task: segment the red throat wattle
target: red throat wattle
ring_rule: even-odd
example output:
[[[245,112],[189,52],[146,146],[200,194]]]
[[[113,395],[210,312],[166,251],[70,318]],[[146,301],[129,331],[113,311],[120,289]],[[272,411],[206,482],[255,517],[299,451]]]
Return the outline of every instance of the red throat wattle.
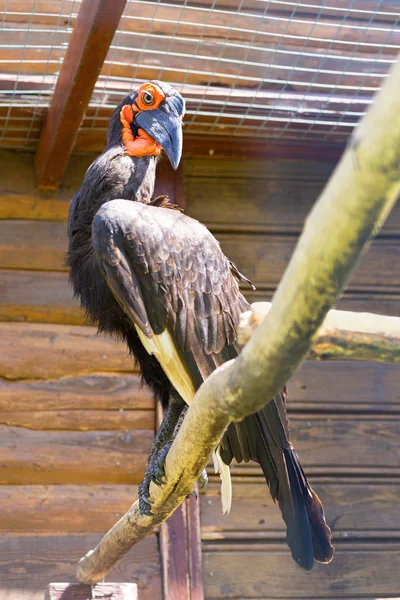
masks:
[[[130,125],[133,120],[133,114],[139,112],[135,105],[124,105],[120,112],[120,120],[122,124],[122,140],[124,144],[127,155],[136,157],[152,155],[157,156],[161,153],[161,147],[143,129],[138,129],[138,135],[135,137],[132,132]]]

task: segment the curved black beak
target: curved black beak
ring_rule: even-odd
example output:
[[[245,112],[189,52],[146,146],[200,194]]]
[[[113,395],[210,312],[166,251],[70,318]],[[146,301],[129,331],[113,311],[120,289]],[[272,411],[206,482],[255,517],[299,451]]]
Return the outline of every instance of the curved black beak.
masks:
[[[182,132],[182,120],[181,115],[177,112],[173,97],[165,100],[160,108],[153,110],[145,110],[140,112],[135,119],[137,126],[145,131],[163,148],[167,155],[173,168],[176,170],[179,164],[181,158],[183,137]]]

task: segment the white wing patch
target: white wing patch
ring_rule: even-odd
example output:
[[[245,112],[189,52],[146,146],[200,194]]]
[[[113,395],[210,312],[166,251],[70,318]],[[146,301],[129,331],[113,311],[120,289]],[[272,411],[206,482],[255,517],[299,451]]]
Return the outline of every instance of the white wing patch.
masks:
[[[222,510],[223,514],[230,512],[232,501],[232,486],[230,472],[230,467],[224,463],[220,455],[220,448],[219,446],[213,454],[213,459],[215,474],[219,473],[221,481],[221,494]]]
[[[155,356],[162,367],[169,380],[189,406],[196,392],[192,381],[183,364],[169,332],[166,330],[161,334],[149,338],[135,325],[137,331],[140,339],[147,352]]]
[[[169,332],[166,330],[161,334],[149,338],[135,325],[136,330],[143,345],[148,353],[155,356],[160,364],[163,370],[174,387],[189,406],[196,392],[192,381],[183,364],[175,345]],[[220,474],[221,482],[221,497],[223,513],[229,512],[231,507],[232,497],[232,487],[229,466],[223,462],[218,447],[213,454],[215,472]]]

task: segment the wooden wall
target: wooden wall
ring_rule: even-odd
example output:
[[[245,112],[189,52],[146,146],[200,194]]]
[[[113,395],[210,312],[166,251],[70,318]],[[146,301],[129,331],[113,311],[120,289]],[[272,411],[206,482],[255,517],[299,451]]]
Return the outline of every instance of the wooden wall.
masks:
[[[342,362],[320,363],[308,361],[289,384],[289,411],[293,441],[312,484],[324,503],[328,522],[333,530],[336,557],[329,566],[316,565],[311,573],[304,572],[293,562],[284,540],[284,525],[278,509],[271,501],[260,469],[254,465],[240,465],[233,469],[233,507],[230,516],[222,516],[215,478],[201,496],[201,516],[205,589],[207,600],[223,598],[250,599],[395,598],[400,594],[400,514],[398,508],[400,489],[400,397],[399,393],[400,369],[390,365]],[[205,223],[215,232],[227,254],[257,286],[257,292],[247,294],[252,301],[270,297],[288,262],[305,218],[333,168],[320,162],[300,161],[242,161],[209,159],[185,160],[185,185],[187,212]],[[398,205],[352,278],[345,296],[340,305],[343,309],[372,311],[400,316],[400,205]]]
[[[30,590],[29,599],[39,599],[47,582],[71,580],[76,561],[132,502],[141,479],[154,430],[154,405],[147,391],[141,388],[124,347],[96,335],[94,329],[83,325],[83,316],[69,290],[64,263],[68,203],[92,157],[73,157],[61,191],[51,196],[35,192],[32,157],[0,152],[0,366],[0,528],[0,598],[19,600],[22,589]],[[299,570],[290,558],[278,509],[271,503],[258,467],[242,464],[234,468],[234,503],[231,515],[222,517],[215,478],[200,497],[205,587],[207,599],[384,598],[398,597],[400,534],[398,504],[400,477],[398,436],[400,404],[398,367],[360,363],[307,363],[289,384],[289,406],[294,442],[313,485],[324,501],[329,524],[333,527],[337,555],[330,567],[317,566],[310,575]],[[306,215],[331,172],[331,166],[320,162],[273,160],[260,162],[186,157],[184,169],[187,212],[209,225],[240,269],[257,284],[257,292],[247,295],[251,301],[270,297],[288,261]],[[343,308],[399,315],[400,204],[358,269],[341,304]],[[161,566],[157,540],[154,535],[131,552],[107,580],[138,581],[144,600],[159,600],[161,593]]]
[[[126,511],[137,496],[137,485],[142,479],[155,429],[155,413],[153,400],[147,390],[140,387],[138,375],[123,346],[97,335],[95,328],[83,325],[83,314],[71,296],[63,263],[66,244],[66,219],[69,201],[91,159],[81,157],[72,159],[66,179],[67,184],[54,196],[36,194],[33,173],[33,157],[0,153],[0,366],[0,561],[0,600],[42,600],[44,587],[50,582],[74,581],[75,564]],[[161,596],[161,563],[157,536],[153,535],[131,551],[108,577],[107,581],[133,581],[138,582],[141,600],[159,600]]]

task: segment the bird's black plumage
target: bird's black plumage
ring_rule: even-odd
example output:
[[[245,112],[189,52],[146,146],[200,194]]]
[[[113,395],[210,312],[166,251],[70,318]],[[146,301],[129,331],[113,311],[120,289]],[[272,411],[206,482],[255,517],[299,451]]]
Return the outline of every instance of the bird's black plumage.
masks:
[[[111,119],[107,148],[88,170],[81,188],[72,201],[69,219],[69,241],[68,264],[71,269],[71,282],[90,318],[98,322],[101,330],[124,339],[140,366],[143,379],[165,407],[176,382],[170,380],[156,358],[148,353],[142,343],[168,332],[183,368],[195,390],[217,366],[237,355],[236,334],[240,314],[250,307],[239,290],[237,271],[223,253],[217,241],[203,225],[176,210],[167,209],[163,201],[152,202],[157,156],[127,156],[118,119],[121,107],[134,99],[132,94],[118,108]],[[279,394],[259,413],[229,427],[222,441],[221,457],[228,465],[233,459],[259,462],[268,481],[272,497],[278,502],[287,526],[287,540],[295,560],[306,569],[312,568],[313,561],[330,562],[333,553],[321,503],[309,485],[289,440],[284,391]],[[157,82],[167,98],[177,93],[168,86]]]

